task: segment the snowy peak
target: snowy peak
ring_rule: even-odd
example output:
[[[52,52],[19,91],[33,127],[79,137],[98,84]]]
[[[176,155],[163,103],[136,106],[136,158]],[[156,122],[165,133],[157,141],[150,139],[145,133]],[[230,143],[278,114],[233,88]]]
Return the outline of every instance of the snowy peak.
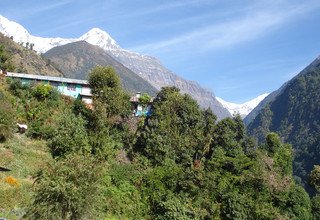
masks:
[[[218,97],[215,98],[229,111],[231,115],[240,114],[241,117],[243,118],[249,114],[265,97],[269,95],[269,93],[265,93],[249,101],[242,104],[238,104],[225,101],[222,99]]]
[[[6,18],[0,15],[0,32],[9,37],[14,36],[16,41],[22,42],[23,41],[28,41],[30,37],[30,35],[29,33],[24,27],[17,23],[9,20]]]
[[[0,15],[0,32],[9,37],[12,36],[14,41],[18,43],[34,43],[34,49],[40,53],[44,53],[54,47],[59,46],[78,41],[85,41],[93,45],[96,45],[100,47],[105,50],[116,50],[121,49],[114,39],[112,39],[110,35],[104,31],[98,28],[94,28],[89,31],[83,35],[79,38],[72,38],[68,39],[60,38],[47,38],[37,37],[30,34],[24,27],[17,23],[9,20],[6,18]]]
[[[108,33],[98,28],[94,28],[92,29],[80,37],[78,40],[83,40],[93,45],[99,46],[100,47],[105,50],[115,50],[120,49],[119,45],[116,42]]]

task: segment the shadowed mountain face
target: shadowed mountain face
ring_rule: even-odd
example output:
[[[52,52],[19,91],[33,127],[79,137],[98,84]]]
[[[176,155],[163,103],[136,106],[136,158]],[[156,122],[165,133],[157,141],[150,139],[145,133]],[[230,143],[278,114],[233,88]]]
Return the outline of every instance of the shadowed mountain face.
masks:
[[[292,145],[294,149],[294,174],[298,176],[309,191],[308,184],[308,175],[315,164],[320,164],[320,78],[320,59],[318,58],[300,73],[295,77],[280,88],[268,103],[263,106],[256,116],[248,126],[248,132],[256,137],[261,141],[266,135],[270,131],[279,133],[282,139]]]
[[[97,46],[92,45],[84,41],[77,42],[71,43],[65,45],[56,47],[43,54],[43,56],[51,60],[52,64],[62,71],[66,77],[80,79],[87,79],[88,72],[93,68],[98,65],[103,66],[112,66],[116,71],[120,77],[123,85],[126,91],[133,93],[138,92],[147,93],[151,95],[155,95],[157,91],[152,85],[127,68],[112,57],[104,50]]]

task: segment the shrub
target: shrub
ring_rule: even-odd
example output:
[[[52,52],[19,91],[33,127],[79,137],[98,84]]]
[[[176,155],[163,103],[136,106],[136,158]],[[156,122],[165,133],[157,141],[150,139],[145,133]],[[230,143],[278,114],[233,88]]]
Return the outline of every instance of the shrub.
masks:
[[[62,114],[57,120],[57,124],[53,133],[53,137],[51,138],[51,142],[50,144],[52,155],[56,157],[59,156],[64,156],[67,154],[75,152],[83,152],[83,153],[92,151],[89,145],[88,136],[85,129],[85,122],[81,116],[75,116],[70,109],[66,109]]]
[[[40,83],[36,85],[33,89],[33,93],[34,97],[35,97],[39,100],[43,100],[49,97],[51,94],[53,90],[53,87],[51,85],[42,83]]]
[[[0,142],[3,142],[12,135],[14,126],[14,119],[15,113],[13,108],[11,104],[8,100],[3,97],[0,97]]]
[[[27,216],[33,219],[97,219],[97,212],[101,204],[100,182],[103,171],[103,167],[96,159],[89,155],[73,154],[69,154],[63,159],[54,161],[37,173],[35,183],[35,194],[33,203],[27,212]]]

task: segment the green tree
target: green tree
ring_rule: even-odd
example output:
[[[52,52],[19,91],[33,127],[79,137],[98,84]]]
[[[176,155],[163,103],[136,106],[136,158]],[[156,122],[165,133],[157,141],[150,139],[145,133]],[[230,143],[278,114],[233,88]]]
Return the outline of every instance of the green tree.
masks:
[[[214,138],[213,147],[219,147],[217,146],[223,147],[229,156],[234,156],[243,151],[243,139],[245,136],[245,132],[243,122],[237,118],[233,119],[231,118],[227,118],[218,122],[215,127],[214,132]]]
[[[0,69],[7,71],[14,71],[15,67],[14,66],[11,62],[11,57],[7,51],[6,50],[4,46],[5,45],[0,45]]]
[[[320,219],[320,196],[318,195],[316,196],[314,196],[311,201],[312,207],[312,209],[313,219],[316,220]]]
[[[142,94],[144,95],[141,95],[139,99],[139,103],[141,103],[141,105],[145,107],[149,104],[151,100],[151,96],[147,94]]]
[[[93,98],[93,104],[96,112],[98,112],[97,117],[106,121],[114,116],[126,116],[130,112],[130,108],[129,97],[123,90],[121,86],[121,82],[119,77],[116,73],[113,68],[109,66],[105,67],[98,66],[93,69],[89,74],[89,78],[88,79],[92,94]]]
[[[13,108],[12,105],[9,100],[5,97],[5,95],[1,90],[0,92],[0,142],[2,142],[4,141],[12,135],[14,126],[15,113],[16,113]]]
[[[73,220],[82,219],[96,219],[99,209],[102,205],[101,194],[101,182],[104,171],[103,166],[95,159],[91,155],[70,154],[61,160],[55,160],[46,167],[42,169],[37,173],[34,185],[35,194],[33,203],[28,209],[27,216],[32,219],[69,219]]]
[[[320,192],[320,166],[318,165],[314,165],[314,167],[310,174],[309,180],[310,178],[310,184],[315,188],[318,193]]]
[[[151,116],[146,118],[145,125],[140,131],[140,134],[135,149],[144,155],[154,164],[162,164],[167,158],[175,161],[178,163],[183,163],[188,166],[192,164],[195,157],[201,158],[203,154],[204,148],[202,144],[204,133],[204,126],[203,113],[196,102],[188,94],[181,95],[178,89],[173,87],[166,87],[161,90],[154,101]]]
[[[312,219],[311,208],[311,204],[310,199],[308,195],[305,190],[301,186],[297,185],[293,185],[291,189],[289,194],[289,198],[287,199],[287,203],[285,208],[287,211],[291,219],[306,219],[304,220]]]
[[[50,141],[51,154],[55,157],[65,156],[65,155],[76,152],[83,153],[89,153],[91,150],[89,143],[88,136],[85,129],[85,123],[81,116],[77,116],[73,114],[71,110],[67,109],[57,119],[55,130],[52,138]]]
[[[270,133],[266,136],[266,149],[269,153],[273,154],[282,146],[280,138],[277,133],[272,132]]]
[[[38,85],[37,83],[33,89],[33,93],[34,97],[35,97],[39,100],[43,100],[49,97],[53,91],[53,87],[51,85],[43,83],[38,83]]]

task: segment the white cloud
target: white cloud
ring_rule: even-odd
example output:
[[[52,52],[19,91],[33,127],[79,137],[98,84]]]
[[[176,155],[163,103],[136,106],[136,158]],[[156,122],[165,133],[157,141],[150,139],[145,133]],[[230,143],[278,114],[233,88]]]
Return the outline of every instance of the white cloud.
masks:
[[[191,50],[200,52],[203,51],[210,50],[232,46],[244,42],[256,39],[289,22],[296,19],[310,11],[318,9],[320,5],[320,2],[310,2],[302,4],[291,4],[292,2],[281,1],[277,3],[268,5],[264,4],[259,4],[254,7],[249,7],[243,15],[236,17],[234,17],[229,20],[215,24],[208,25],[202,28],[192,30],[171,38],[162,40],[155,43],[146,44],[137,46],[131,49],[138,52],[147,53],[156,50],[160,51],[174,48]]]

